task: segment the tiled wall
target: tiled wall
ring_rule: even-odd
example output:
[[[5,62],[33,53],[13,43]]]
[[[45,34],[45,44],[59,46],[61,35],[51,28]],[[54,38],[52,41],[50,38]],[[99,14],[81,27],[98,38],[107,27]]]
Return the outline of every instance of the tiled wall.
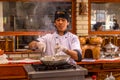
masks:
[[[2,5],[3,7],[2,2],[0,2],[0,32],[4,31],[3,30],[3,26],[2,28],[3,24],[3,20],[2,15],[3,17],[2,8],[3,8]]]
[[[83,2],[82,1],[86,4],[88,10],[88,0],[76,0],[77,4],[76,2],[76,30],[77,28],[76,32],[78,36],[84,36],[88,35],[88,14],[84,14],[80,15],[79,12],[79,3]]]

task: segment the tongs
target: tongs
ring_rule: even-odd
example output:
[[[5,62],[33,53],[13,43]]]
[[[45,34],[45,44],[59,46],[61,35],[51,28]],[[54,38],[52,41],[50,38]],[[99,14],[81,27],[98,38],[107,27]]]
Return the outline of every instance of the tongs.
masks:
[[[56,48],[54,50],[55,53],[54,56],[59,55],[61,55],[61,52]],[[57,43],[56,43],[56,46],[60,45]]]

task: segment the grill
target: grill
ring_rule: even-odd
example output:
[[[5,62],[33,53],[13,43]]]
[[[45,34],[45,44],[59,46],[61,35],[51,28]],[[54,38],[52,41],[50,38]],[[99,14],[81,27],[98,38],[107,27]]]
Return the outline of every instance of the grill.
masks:
[[[41,64],[26,64],[28,65],[24,65],[25,70],[27,73],[28,74],[28,78],[31,80],[85,80],[85,74],[86,76],[88,72],[86,71],[88,70],[78,65],[74,66],[69,64],[64,64],[57,66],[48,66]]]

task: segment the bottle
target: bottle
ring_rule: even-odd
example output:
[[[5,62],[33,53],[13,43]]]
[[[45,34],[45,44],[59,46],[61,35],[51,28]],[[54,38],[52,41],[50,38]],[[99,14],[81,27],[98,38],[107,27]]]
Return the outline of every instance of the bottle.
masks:
[[[96,75],[93,75],[92,78],[92,80],[97,80],[96,77]]]
[[[110,80],[108,76],[108,74],[104,80]]]
[[[109,80],[115,80],[115,78],[112,74],[112,73],[111,71],[109,78]]]

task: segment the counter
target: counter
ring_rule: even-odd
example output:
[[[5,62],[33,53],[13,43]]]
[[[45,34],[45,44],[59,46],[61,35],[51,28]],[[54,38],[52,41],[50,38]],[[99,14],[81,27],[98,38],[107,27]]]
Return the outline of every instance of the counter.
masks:
[[[120,60],[94,60],[96,61],[88,62],[83,61],[85,62],[78,62],[77,64],[87,69],[88,69],[88,76],[97,75],[97,80],[104,80],[104,79],[108,73],[109,76],[110,72],[113,72],[113,76],[115,76],[116,80],[120,80],[120,73],[119,75],[120,71]],[[14,80],[12,79],[17,80],[28,80],[28,77],[26,72],[23,66],[26,64],[32,64],[30,63],[10,63],[6,64],[0,64],[0,72],[1,70],[0,76],[0,80]],[[37,65],[39,62],[36,62]]]
[[[29,80],[27,78],[27,74],[24,68],[23,69],[23,65],[28,64],[30,64],[35,63],[33,64],[37,63],[41,63],[39,62],[41,61],[37,60],[26,58],[27,59],[19,60],[7,60],[9,61],[5,64],[0,64],[0,80],[14,80],[12,79],[19,80]]]
[[[96,75],[97,76],[97,80],[104,80],[106,76],[106,75],[110,75],[110,72],[114,73],[113,74],[114,77],[115,75],[116,80],[120,80],[120,73],[119,75],[120,71],[120,59],[115,60],[117,59],[110,59],[112,60],[105,59],[107,60],[103,59],[105,60],[97,60],[93,61],[89,62],[91,61],[87,62],[87,61],[82,62],[78,62],[78,66],[79,65],[87,69],[88,69],[88,76]]]
[[[17,80],[28,80],[27,77],[27,75],[23,67],[24,64],[0,64],[0,80],[14,80],[12,79]]]

